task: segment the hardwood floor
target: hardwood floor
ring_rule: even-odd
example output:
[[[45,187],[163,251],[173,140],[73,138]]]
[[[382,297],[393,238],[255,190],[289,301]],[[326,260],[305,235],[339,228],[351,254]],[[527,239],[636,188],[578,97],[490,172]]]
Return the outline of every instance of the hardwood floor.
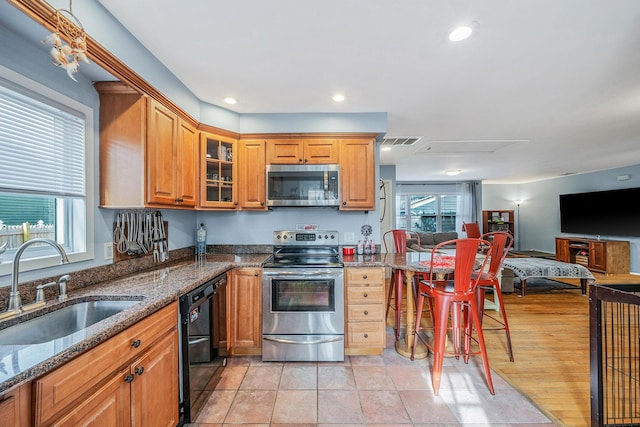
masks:
[[[556,424],[562,426],[590,426],[589,323],[589,297],[581,294],[578,281],[568,280],[564,282],[575,284],[576,289],[557,289],[537,292],[531,287],[525,297],[519,297],[517,293],[503,295],[508,316],[514,353],[514,362],[509,361],[504,330],[485,333],[491,368],[514,387],[530,398]],[[640,275],[603,275],[594,273],[597,283],[640,283]],[[392,311],[388,324],[392,325]],[[485,327],[491,326],[486,322]]]

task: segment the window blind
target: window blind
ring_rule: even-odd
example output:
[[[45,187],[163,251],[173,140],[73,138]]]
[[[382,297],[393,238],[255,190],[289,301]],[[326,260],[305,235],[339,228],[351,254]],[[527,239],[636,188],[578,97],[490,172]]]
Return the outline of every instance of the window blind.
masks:
[[[56,107],[32,98],[0,84],[0,191],[72,197],[85,197],[85,121],[80,112],[76,115]]]

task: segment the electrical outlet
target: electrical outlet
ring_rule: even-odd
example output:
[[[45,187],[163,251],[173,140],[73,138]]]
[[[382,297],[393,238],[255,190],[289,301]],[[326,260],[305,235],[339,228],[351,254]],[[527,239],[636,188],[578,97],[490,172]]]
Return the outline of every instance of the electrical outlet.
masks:
[[[347,243],[355,243],[355,233],[353,232],[345,232],[344,235],[344,242]]]
[[[107,260],[112,260],[114,256],[113,251],[113,243],[109,242],[108,243],[104,243],[104,259]]]

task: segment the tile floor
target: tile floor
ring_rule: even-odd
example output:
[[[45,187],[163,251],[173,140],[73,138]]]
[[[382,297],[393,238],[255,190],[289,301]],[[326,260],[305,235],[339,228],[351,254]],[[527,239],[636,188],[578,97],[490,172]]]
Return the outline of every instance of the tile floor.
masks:
[[[379,426],[405,425],[426,426],[554,426],[552,422],[525,397],[494,373],[493,378],[496,393],[493,397],[486,387],[480,357],[473,357],[467,365],[460,359],[445,359],[442,383],[439,395],[434,397],[431,384],[431,358],[413,361],[399,355],[394,349],[393,330],[388,328],[387,347],[381,356],[347,356],[344,362],[314,362],[286,363],[262,362],[259,356],[229,358],[225,367],[219,360],[208,366],[202,365],[192,370],[192,380],[197,390],[192,395],[195,415],[191,426],[206,427],[240,425],[263,426],[285,425],[310,426],[351,426],[356,425]]]

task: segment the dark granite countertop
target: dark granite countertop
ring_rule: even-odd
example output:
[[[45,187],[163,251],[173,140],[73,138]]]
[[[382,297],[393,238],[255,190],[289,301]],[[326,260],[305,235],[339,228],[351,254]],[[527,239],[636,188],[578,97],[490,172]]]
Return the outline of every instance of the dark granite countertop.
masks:
[[[80,301],[107,299],[140,299],[139,303],[87,328],[81,334],[75,333],[72,339],[76,342],[64,350],[57,352],[51,343],[32,345],[0,345],[0,393],[20,384],[30,381],[65,363],[75,356],[99,344],[172,302],[201,284],[232,268],[241,267],[259,267],[271,254],[263,253],[231,254],[227,253],[209,253],[205,261],[196,262],[191,258],[175,262],[166,266],[161,264],[149,270],[70,290],[68,300],[61,303],[54,299],[47,302],[46,306],[33,312],[24,313],[17,318],[7,320],[0,323],[0,329],[73,303]],[[386,267],[419,270],[414,261],[404,254],[377,254],[368,255],[343,256],[344,267]]]
[[[49,343],[33,345],[0,345],[0,393],[20,384],[30,381],[63,364],[75,356],[97,345],[170,303],[199,285],[234,267],[259,267],[270,254],[209,254],[205,261],[197,262],[191,259],[176,262],[169,265],[158,265],[155,269],[133,274],[82,288],[70,291],[68,300],[61,303],[54,299],[37,311],[24,313],[17,318],[7,320],[0,323],[0,329],[7,325],[26,320],[75,302],[100,299],[140,299],[139,303],[119,313],[93,325],[79,333],[73,334],[73,345],[57,353],[55,344]]]

